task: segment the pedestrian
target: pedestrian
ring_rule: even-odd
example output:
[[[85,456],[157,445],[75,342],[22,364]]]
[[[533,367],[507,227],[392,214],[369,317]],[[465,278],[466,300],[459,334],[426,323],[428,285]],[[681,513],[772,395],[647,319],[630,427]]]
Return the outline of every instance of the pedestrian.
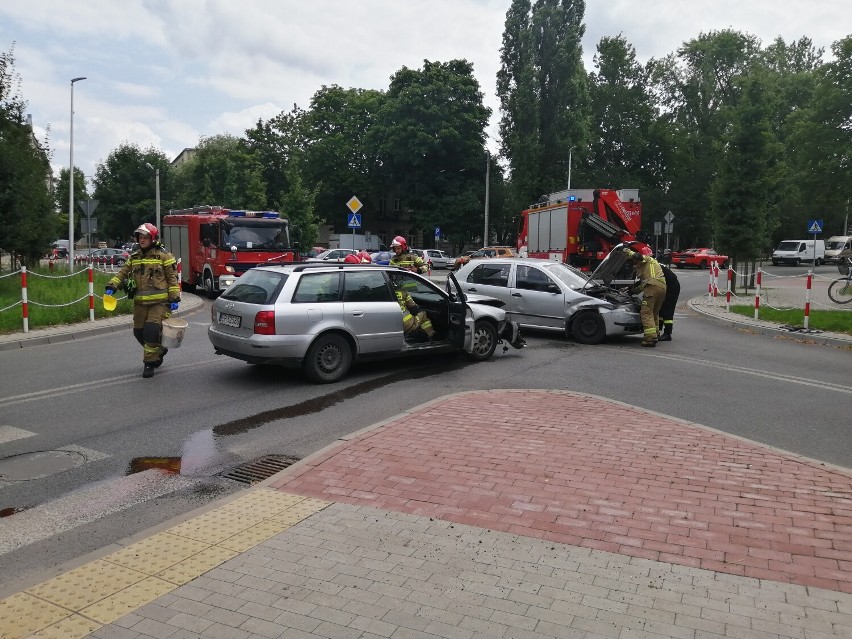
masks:
[[[680,286],[679,281],[676,275],[668,266],[662,264],[660,265],[664,275],[666,286],[666,295],[660,310],[660,321],[658,328],[661,332],[658,337],[658,341],[672,341],[673,319],[680,291]]]
[[[158,240],[158,230],[153,224],[145,223],[136,228],[134,236],[138,245],[123,266],[107,283],[105,292],[110,295],[122,287],[134,301],[133,326],[133,335],[143,348],[143,378],[151,378],[156,368],[160,366],[168,349],[161,345],[163,320],[176,310],[180,301],[180,290],[177,277],[176,260]]]
[[[396,236],[391,243],[391,249],[395,254],[388,263],[392,266],[396,266],[403,269],[422,274],[428,273],[428,267],[422,258],[410,252],[408,246],[406,239],[401,236]]]
[[[640,312],[640,316],[643,328],[643,338],[640,344],[645,347],[655,347],[658,340],[658,327],[660,319],[660,310],[666,295],[666,283],[661,266],[652,256],[651,247],[644,246],[639,250],[635,251],[629,248],[624,249],[628,259],[632,264],[639,281],[634,289],[642,292],[642,300]]]

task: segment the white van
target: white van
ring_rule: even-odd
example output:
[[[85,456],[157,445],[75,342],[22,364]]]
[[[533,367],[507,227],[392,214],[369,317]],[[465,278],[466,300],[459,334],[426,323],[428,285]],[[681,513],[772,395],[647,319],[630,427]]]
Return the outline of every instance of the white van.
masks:
[[[792,264],[797,266],[802,262],[813,262],[816,267],[822,264],[825,259],[825,240],[786,240],[782,241],[772,255],[771,259],[773,265],[786,264]]]
[[[824,261],[827,263],[839,263],[840,259],[839,254],[844,251],[852,252],[852,236],[833,236],[825,241],[825,256]]]

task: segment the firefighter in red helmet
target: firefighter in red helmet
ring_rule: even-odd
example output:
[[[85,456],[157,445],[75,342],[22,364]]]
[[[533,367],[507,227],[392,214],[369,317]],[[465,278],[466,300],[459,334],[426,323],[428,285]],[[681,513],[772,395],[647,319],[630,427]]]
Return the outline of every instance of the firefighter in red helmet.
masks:
[[[660,264],[652,257],[650,247],[637,243],[623,249],[628,259],[632,264],[639,281],[635,288],[642,292],[642,302],[640,312],[640,316],[643,328],[642,346],[651,347],[656,346],[658,339],[658,327],[660,320],[660,310],[666,295],[666,281]]]
[[[401,236],[395,236],[390,246],[395,255],[389,261],[390,266],[394,266],[417,273],[424,274],[428,273],[428,267],[422,258],[410,252],[405,238]]]
[[[143,348],[143,377],[148,378],[153,376],[155,368],[160,366],[168,349],[161,345],[162,321],[178,309],[180,290],[177,277],[176,260],[159,241],[158,229],[151,223],[143,223],[133,233],[139,245],[122,267],[107,283],[105,293],[112,295],[119,288],[123,288],[134,301],[133,335]]]

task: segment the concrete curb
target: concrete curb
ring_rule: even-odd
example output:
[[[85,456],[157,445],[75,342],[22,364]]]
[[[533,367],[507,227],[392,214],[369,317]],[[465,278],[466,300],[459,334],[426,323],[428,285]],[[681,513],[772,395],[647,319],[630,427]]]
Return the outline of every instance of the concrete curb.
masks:
[[[4,351],[59,343],[77,339],[81,339],[101,334],[129,330],[132,323],[132,315],[121,315],[121,316],[99,319],[94,322],[86,322],[31,330],[27,333],[17,332],[4,335],[0,335],[0,351]],[[183,292],[179,313],[184,314],[195,310],[203,305],[203,299],[197,296]]]
[[[775,337],[781,337],[806,343],[817,344],[852,349],[852,336],[829,332],[806,332],[785,330],[778,325],[767,321],[756,320],[727,311],[722,307],[709,305],[705,296],[689,299],[687,304],[690,309],[714,323],[753,333]]]

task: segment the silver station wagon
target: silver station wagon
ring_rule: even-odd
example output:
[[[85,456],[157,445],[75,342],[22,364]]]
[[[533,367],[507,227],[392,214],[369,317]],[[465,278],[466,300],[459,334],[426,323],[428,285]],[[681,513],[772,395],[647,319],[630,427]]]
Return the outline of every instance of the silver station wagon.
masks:
[[[606,338],[620,335],[641,334],[642,328],[639,315],[640,299],[612,285],[616,275],[623,272],[625,257],[622,251],[612,251],[591,276],[556,261],[531,258],[497,258],[485,260],[472,260],[457,272],[456,276],[465,294],[478,294],[497,298],[503,301],[510,318],[522,326],[561,332],[583,344],[598,344]],[[620,286],[631,285],[632,280],[621,281]]]
[[[253,363],[301,367],[305,375],[313,381],[324,383],[337,381],[346,375],[353,361],[463,350],[474,362],[488,360],[503,340],[518,349],[524,345],[517,323],[509,321],[499,300],[464,295],[454,277],[448,278],[446,291],[441,289],[424,277],[395,267],[366,264],[338,264],[302,263],[258,267],[248,271],[232,284],[213,304],[208,336],[216,353]],[[406,335],[403,330],[403,313],[394,290],[406,291],[430,320],[435,333],[431,339],[419,330]]]

